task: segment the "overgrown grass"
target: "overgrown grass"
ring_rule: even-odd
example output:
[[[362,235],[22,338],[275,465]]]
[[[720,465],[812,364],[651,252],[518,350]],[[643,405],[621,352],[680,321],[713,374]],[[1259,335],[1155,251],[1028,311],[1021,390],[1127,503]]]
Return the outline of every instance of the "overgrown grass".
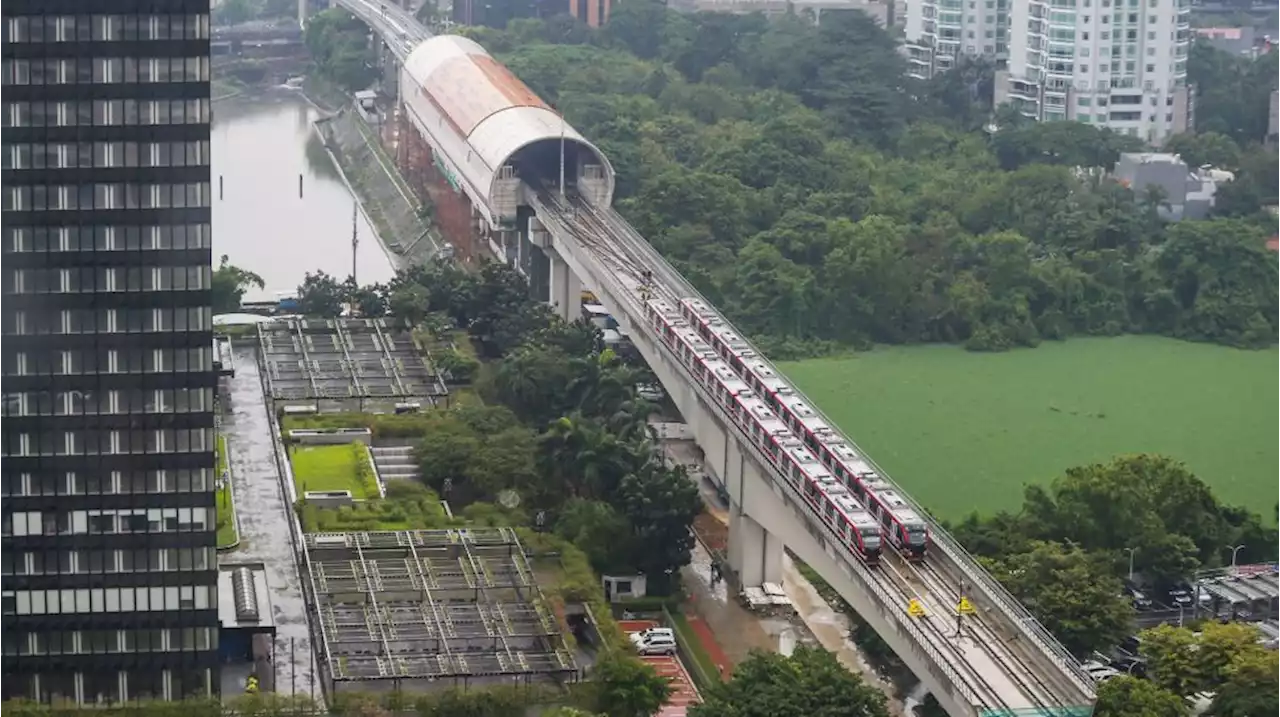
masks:
[[[236,520],[235,507],[230,484],[230,477],[227,472],[228,462],[226,436],[218,435],[216,443],[216,464],[217,476],[226,479],[216,495],[216,546],[221,547],[229,546],[237,542],[239,538]]]
[[[1046,483],[1071,466],[1104,461],[1117,454],[1146,452],[1163,454],[1184,462],[1227,503],[1248,505],[1273,521],[1277,492],[1277,363],[1277,350],[1247,351],[1156,337],[1079,338],[1001,354],[970,353],[952,345],[882,348],[850,358],[814,360],[783,364],[781,368],[887,471],[927,508],[944,519],[1019,507],[1024,483]]]
[[[307,446],[294,444],[289,447],[289,455],[299,496],[308,491],[322,491],[349,490],[354,499],[378,498],[377,485],[368,464],[368,449],[363,443],[355,442],[350,444],[323,446]]]

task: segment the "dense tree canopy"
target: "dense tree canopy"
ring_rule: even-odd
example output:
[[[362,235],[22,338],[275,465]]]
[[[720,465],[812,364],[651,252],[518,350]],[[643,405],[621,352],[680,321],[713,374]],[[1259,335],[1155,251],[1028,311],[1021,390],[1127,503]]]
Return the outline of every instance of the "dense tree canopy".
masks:
[[[544,513],[546,525],[584,550],[596,571],[613,574],[644,573],[652,591],[666,590],[673,572],[689,561],[693,541],[688,528],[702,507],[696,486],[680,467],[668,467],[658,456],[646,422],[656,408],[638,396],[637,385],[653,380],[648,371],[631,365],[603,346],[597,328],[583,321],[564,323],[532,298],[524,279],[507,265],[485,264],[474,274],[452,265],[437,263],[401,271],[382,291],[393,315],[415,326],[435,325],[436,332],[461,326],[489,359],[475,385],[488,407],[462,407],[432,414],[417,450],[424,482],[458,506],[518,494],[523,508]]]
[[[1158,687],[1180,697],[1206,693],[1213,695],[1212,714],[1218,717],[1240,717],[1267,714],[1277,705],[1280,674],[1275,653],[1258,643],[1258,631],[1248,624],[1221,624],[1209,622],[1198,633],[1186,628],[1163,626],[1142,632],[1141,652],[1148,659],[1150,680]]]
[[[884,717],[888,714],[883,693],[863,682],[861,676],[845,668],[832,653],[822,649],[799,646],[789,658],[776,653],[756,652],[748,659],[736,665],[730,681],[713,685],[703,693],[704,702],[690,708],[688,717],[772,717],[783,715],[814,717]]]
[[[1206,485],[1181,464],[1161,456],[1122,456],[1108,463],[1075,467],[1046,486],[1028,485],[1021,511],[985,517],[971,516],[953,528],[957,538],[972,552],[984,558],[998,578],[1077,656],[1115,647],[1131,624],[1132,611],[1121,593],[1120,580],[1127,577],[1131,554],[1136,576],[1163,588],[1190,577],[1196,568],[1221,566],[1230,559],[1229,546],[1244,544],[1238,557],[1241,563],[1276,560],[1277,531],[1248,509],[1221,505]]]
[[[619,174],[617,202],[622,212],[689,278],[773,355],[788,356],[874,342],[956,341],[980,350],[996,350],[1079,334],[1150,332],[1242,346],[1269,346],[1277,336],[1276,261],[1263,247],[1271,228],[1255,215],[1276,172],[1242,171],[1231,213],[1242,221],[1189,222],[1172,229],[1157,218],[1158,196],[1140,196],[1112,181],[1076,174],[1074,167],[1110,167],[1120,151],[1140,148],[1140,142],[1084,123],[1026,123],[1000,112],[997,131],[985,132],[992,68],[977,60],[927,83],[908,79],[891,37],[859,12],[832,14],[817,28],[802,17],[673,13],[654,1],[620,3],[600,32],[557,21],[516,21],[505,30],[471,29],[474,35],[608,154]],[[1242,150],[1234,132],[1218,131],[1228,136],[1202,142],[1201,156],[1232,159],[1260,153]]]
[[[367,26],[344,9],[334,7],[320,12],[309,18],[306,25],[304,39],[319,72],[349,91],[364,90],[373,82],[377,74],[374,62],[373,45],[368,39],[369,31]]]

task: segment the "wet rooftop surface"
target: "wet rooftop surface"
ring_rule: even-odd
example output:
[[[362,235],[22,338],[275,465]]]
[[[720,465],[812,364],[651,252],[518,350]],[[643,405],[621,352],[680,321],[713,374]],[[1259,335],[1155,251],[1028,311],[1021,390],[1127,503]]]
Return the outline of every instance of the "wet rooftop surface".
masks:
[[[272,434],[254,350],[244,346],[235,348],[236,376],[227,380],[228,392],[223,424],[241,534],[241,546],[226,555],[225,560],[232,563],[260,562],[265,565],[277,632],[275,647],[275,684],[278,692],[320,695],[320,686],[316,681],[306,610],[289,534],[290,507],[285,499],[272,445]],[[229,681],[239,679],[242,690],[243,678],[238,669],[224,670],[224,695]],[[244,666],[243,673],[247,677],[248,667]]]

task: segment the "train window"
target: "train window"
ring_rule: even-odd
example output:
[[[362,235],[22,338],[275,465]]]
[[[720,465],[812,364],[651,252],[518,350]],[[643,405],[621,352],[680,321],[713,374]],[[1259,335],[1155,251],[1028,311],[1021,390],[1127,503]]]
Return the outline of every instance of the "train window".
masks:
[[[887,512],[882,512],[880,516],[882,523],[886,529],[890,529],[892,525],[892,519],[891,515]]]

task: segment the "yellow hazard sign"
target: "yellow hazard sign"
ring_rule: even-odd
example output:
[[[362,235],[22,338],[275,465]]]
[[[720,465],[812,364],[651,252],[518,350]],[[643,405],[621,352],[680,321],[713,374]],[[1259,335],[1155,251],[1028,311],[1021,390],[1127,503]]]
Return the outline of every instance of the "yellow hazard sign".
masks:
[[[962,596],[956,607],[957,614],[966,615],[972,614],[976,612],[975,608],[966,596]]]
[[[927,612],[921,602],[918,599],[914,598],[910,600],[907,611],[910,616],[918,618],[926,616]]]

